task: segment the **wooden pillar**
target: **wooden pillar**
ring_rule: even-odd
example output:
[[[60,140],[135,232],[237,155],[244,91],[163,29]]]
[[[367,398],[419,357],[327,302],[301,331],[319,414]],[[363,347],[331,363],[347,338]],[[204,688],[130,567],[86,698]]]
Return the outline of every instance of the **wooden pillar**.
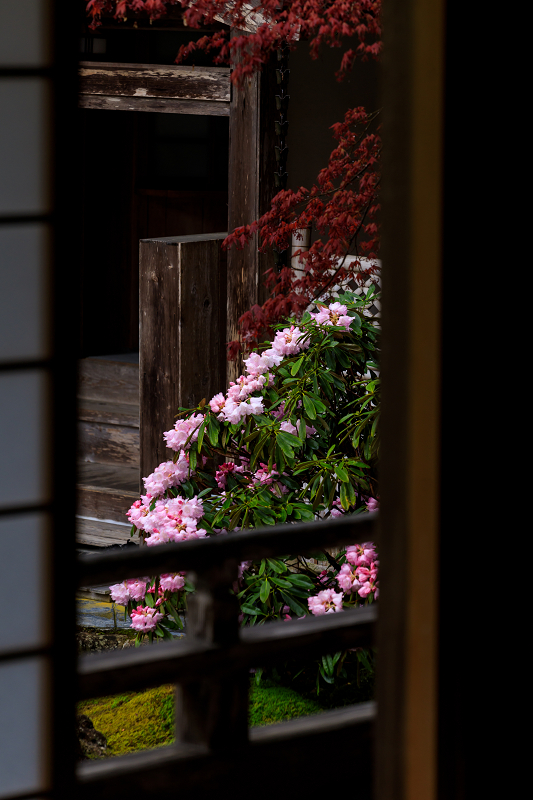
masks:
[[[150,474],[157,465],[170,457],[171,453],[165,446],[162,433],[173,426],[179,406],[194,407],[204,398],[208,400],[225,387],[226,270],[225,255],[220,246],[227,233],[214,233],[199,235],[140,240],[140,251],[140,456],[141,478]]]
[[[227,675],[194,681],[178,686],[176,690],[176,741],[180,743],[202,744],[215,751],[234,748],[238,745],[244,746],[248,740],[248,691],[249,671],[241,668]],[[226,647],[237,642],[239,638],[239,604],[235,595],[230,594],[230,588],[238,575],[238,563],[233,560],[228,560],[214,568],[189,574],[189,578],[195,584],[196,592],[189,597],[187,619],[187,641],[209,644],[218,644]]]
[[[444,78],[444,3],[440,0],[389,0],[385,7],[384,76],[383,250],[382,360],[383,394],[382,420],[380,574],[381,593],[378,632],[378,710],[376,776],[376,800],[437,800],[438,682],[438,584],[440,449],[442,222]]]
[[[251,223],[268,210],[271,200],[275,193],[274,184],[275,158],[275,60],[250,78],[242,89],[233,88],[230,109],[229,138],[229,230],[233,231],[236,227]],[[274,264],[271,254],[258,254],[258,236],[254,236],[252,242],[242,250],[232,248],[228,253],[227,310],[227,342],[238,338],[238,319],[255,304],[264,302],[266,295],[263,279],[264,271]],[[228,380],[234,380],[242,371],[242,361],[228,363]]]

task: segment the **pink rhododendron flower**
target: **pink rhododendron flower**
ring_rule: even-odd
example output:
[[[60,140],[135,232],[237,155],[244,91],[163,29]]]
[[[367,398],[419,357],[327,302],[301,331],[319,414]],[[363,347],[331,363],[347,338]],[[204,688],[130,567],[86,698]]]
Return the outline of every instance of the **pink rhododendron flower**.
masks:
[[[178,485],[184,481],[187,477],[189,466],[184,451],[182,451],[177,462],[169,461],[160,464],[152,474],[143,480],[147,493],[153,497],[163,494],[168,488]]]
[[[342,593],[335,593],[333,589],[327,589],[318,593],[318,595],[308,598],[308,607],[312,614],[317,616],[329,613],[333,613],[342,611],[342,603],[343,597]]]
[[[156,627],[158,622],[165,616],[154,608],[139,606],[131,612],[131,627],[135,630],[143,632],[148,632],[154,630]]]
[[[224,407],[226,400],[225,396],[220,392],[213,397],[209,403],[210,408],[213,413],[217,413],[221,412]]]
[[[357,572],[358,572],[357,568],[351,568],[349,564],[345,563],[342,566],[340,571],[337,576],[337,580],[344,593],[356,592],[360,588],[362,584],[358,577]]]
[[[139,601],[145,598],[146,590],[146,585],[149,580],[150,579],[147,578],[143,579],[129,579],[121,583],[110,586],[111,599],[115,602],[125,606],[131,600]]]
[[[379,501],[374,498],[370,497],[366,504],[367,509],[369,512],[377,510],[379,507]]]
[[[292,326],[276,333],[274,340],[272,344],[272,349],[276,351],[279,355],[285,356],[299,353],[303,349],[308,348],[310,343],[309,339],[305,340],[303,338],[305,334],[298,328],[293,325]]]
[[[149,507],[152,501],[152,497],[149,494],[145,496],[141,496],[141,500],[135,501],[127,513],[127,516],[131,524],[136,526],[137,529],[144,530],[145,519],[149,512]]]
[[[324,324],[342,327],[349,328],[352,321],[351,317],[347,315],[347,307],[337,302],[333,302],[327,309],[322,307],[318,313],[311,314],[311,316],[319,324]]]
[[[183,576],[179,573],[175,573],[173,574],[162,574],[160,578],[160,588],[164,591],[176,592],[181,590],[185,584],[185,580]]]
[[[298,435],[298,429],[288,420],[285,421],[280,424],[280,430],[294,435]]]
[[[226,485],[227,475],[233,473],[241,473],[245,470],[243,466],[239,466],[232,462],[228,462],[220,466],[219,470],[216,471],[215,477],[219,489],[225,489]]]
[[[121,605],[126,606],[129,601],[130,597],[126,581],[123,582],[123,583],[110,586],[110,592],[112,600],[117,603]]]
[[[200,426],[204,419],[203,414],[196,414],[189,418],[177,420],[172,430],[168,431],[163,434],[165,440],[168,448],[178,451],[190,446],[193,442],[197,440]]]
[[[349,546],[347,549],[346,554],[347,561],[355,566],[370,566],[371,562],[376,560],[377,556],[374,543],[370,542],[367,542],[353,546]]]

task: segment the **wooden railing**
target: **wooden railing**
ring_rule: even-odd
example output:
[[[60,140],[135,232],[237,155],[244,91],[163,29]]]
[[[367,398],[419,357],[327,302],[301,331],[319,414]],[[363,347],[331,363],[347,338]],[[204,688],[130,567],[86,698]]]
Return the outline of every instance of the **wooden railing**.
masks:
[[[300,797],[307,791],[324,791],[334,786],[341,773],[331,771],[331,752],[350,761],[346,766],[357,781],[358,798],[370,798],[372,782],[372,724],[376,713],[373,701],[258,729],[248,729],[248,688],[250,668],[270,665],[293,656],[309,657],[372,644],[377,613],[374,605],[320,617],[313,617],[241,629],[238,622],[239,604],[230,589],[237,576],[239,562],[327,548],[376,539],[376,513],[305,524],[278,526],[152,548],[145,547],[126,553],[113,552],[78,560],[78,584],[87,586],[160,572],[190,571],[197,590],[189,599],[186,639],[150,647],[80,657],[78,675],[79,700],[176,682],[176,742],[171,746],[78,766],[78,798],[118,798],[141,792],[143,798],[173,797],[178,792],[199,790],[201,798],[213,791],[230,793],[243,780],[254,798],[297,791]]]

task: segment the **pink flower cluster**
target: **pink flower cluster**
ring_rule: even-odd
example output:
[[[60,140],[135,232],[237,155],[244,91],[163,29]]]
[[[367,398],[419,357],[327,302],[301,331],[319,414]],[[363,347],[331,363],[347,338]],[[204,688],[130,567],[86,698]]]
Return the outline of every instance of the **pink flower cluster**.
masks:
[[[183,573],[174,573],[172,574],[162,574],[160,577],[160,587],[163,591],[176,592],[180,591],[184,587],[185,583],[185,579]]]
[[[328,308],[321,307],[318,313],[311,314],[311,317],[320,325],[324,324],[349,329],[352,319],[347,313],[347,307],[337,302],[333,302]]]
[[[131,612],[131,627],[135,630],[142,632],[149,632],[154,630],[164,615],[156,610],[155,608],[139,606]]]
[[[110,586],[111,596],[112,600],[115,602],[125,606],[131,600],[139,601],[144,599],[146,592],[146,585],[150,578],[146,578],[142,579],[129,579],[121,583]]]
[[[346,555],[348,563],[343,564],[337,578],[340,587],[347,593],[357,593],[360,597],[365,598],[372,594],[375,600],[379,595],[379,583],[377,579],[379,563],[375,549],[375,545],[371,542],[366,543],[348,547]]]
[[[196,414],[188,418],[181,419],[177,420],[172,430],[166,431],[163,435],[168,448],[178,451],[185,449],[185,447],[189,448],[191,444],[197,440],[200,426],[204,419],[203,414]]]
[[[215,478],[219,489],[223,490],[226,486],[227,476],[232,473],[242,473],[244,470],[244,466],[239,466],[232,462],[221,464],[220,469],[216,471]]]
[[[187,478],[189,467],[188,460],[184,450],[182,450],[176,463],[172,461],[168,461],[161,464],[155,469],[153,473],[143,480],[147,494],[153,497],[161,495],[169,488],[180,484]]]
[[[206,537],[206,532],[202,529],[197,529],[197,522],[203,515],[202,501],[195,497],[188,499],[180,497],[164,500],[157,500],[154,509],[142,519],[142,530],[151,535],[145,539],[145,543],[150,546],[172,542],[177,542]]]
[[[327,589],[318,593],[318,595],[310,597],[308,600],[308,606],[311,613],[317,616],[342,611],[343,605],[343,593],[335,593],[333,589]]]
[[[252,392],[261,391],[267,384],[266,374],[274,367],[279,365],[285,356],[295,354],[309,347],[309,339],[303,339],[305,333],[295,326],[277,332],[271,348],[260,353],[254,352],[245,360],[246,374],[240,376],[236,382],[231,382],[226,397],[220,392],[212,398],[209,404],[212,412],[218,415],[218,419],[234,424],[239,424],[247,415],[263,413],[264,409],[263,397],[252,397]]]
[[[279,472],[276,469],[276,464],[272,464],[272,470],[268,471],[268,465],[264,463],[260,463],[260,468],[256,471],[254,476],[252,479],[252,483],[256,485],[260,485],[264,487],[268,487],[272,492],[276,491],[279,493],[284,494],[288,492],[287,487],[282,483],[275,480],[276,476],[279,476]]]

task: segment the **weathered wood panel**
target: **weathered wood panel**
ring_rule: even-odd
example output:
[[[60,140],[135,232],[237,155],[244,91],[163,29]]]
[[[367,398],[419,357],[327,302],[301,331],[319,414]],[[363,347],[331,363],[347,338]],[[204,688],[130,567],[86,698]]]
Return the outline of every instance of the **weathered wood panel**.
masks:
[[[84,358],[79,363],[79,376],[78,397],[86,399],[107,402],[116,402],[136,405],[139,401],[139,367],[136,363],[121,362],[95,358]]]
[[[139,409],[138,404],[114,403],[84,399],[79,403],[78,414],[78,419],[90,422],[119,425],[137,428],[139,427]]]
[[[79,89],[81,94],[109,96],[171,98],[186,100],[207,100],[230,103],[230,68],[217,67],[162,66],[112,63],[81,62],[79,73]]]
[[[230,104],[226,102],[204,101],[170,98],[131,97],[82,94],[78,100],[78,106],[82,108],[112,110],[186,114],[212,116],[230,116]]]
[[[79,456],[86,460],[106,464],[124,464],[134,466],[139,463],[139,426],[134,427],[114,424],[110,424],[80,420],[78,424],[78,438]]]
[[[225,255],[219,246],[226,233],[141,240],[140,245],[140,427],[141,475],[146,477],[161,461],[169,459],[171,453],[165,446],[162,433],[172,427],[179,406],[191,407],[225,388],[225,294],[226,276]]]
[[[236,227],[250,223],[267,211],[274,193],[275,145],[274,123],[275,119],[275,71],[273,61],[263,72],[253,75],[243,88],[233,90],[230,118],[229,172],[229,230],[233,231]],[[255,235],[250,245],[241,250],[232,248],[228,252],[227,341],[239,339],[238,330],[238,319],[255,304],[264,302],[265,296],[263,272],[273,264],[272,256],[258,253],[258,241]],[[235,380],[242,371],[242,359],[228,363],[227,380]]]
[[[132,466],[99,464],[90,462],[82,462],[78,464],[78,482],[83,485],[88,486],[114,489],[123,492],[137,492],[138,486],[138,468]]]
[[[101,487],[78,484],[77,489],[77,513],[80,515],[121,522],[127,522],[126,513],[134,502],[140,498],[138,492],[130,492]]]
[[[130,540],[130,526],[121,524],[77,517],[76,520],[76,543],[81,544],[103,547],[115,544],[124,544]],[[133,541],[138,542],[138,536],[134,536]]]

